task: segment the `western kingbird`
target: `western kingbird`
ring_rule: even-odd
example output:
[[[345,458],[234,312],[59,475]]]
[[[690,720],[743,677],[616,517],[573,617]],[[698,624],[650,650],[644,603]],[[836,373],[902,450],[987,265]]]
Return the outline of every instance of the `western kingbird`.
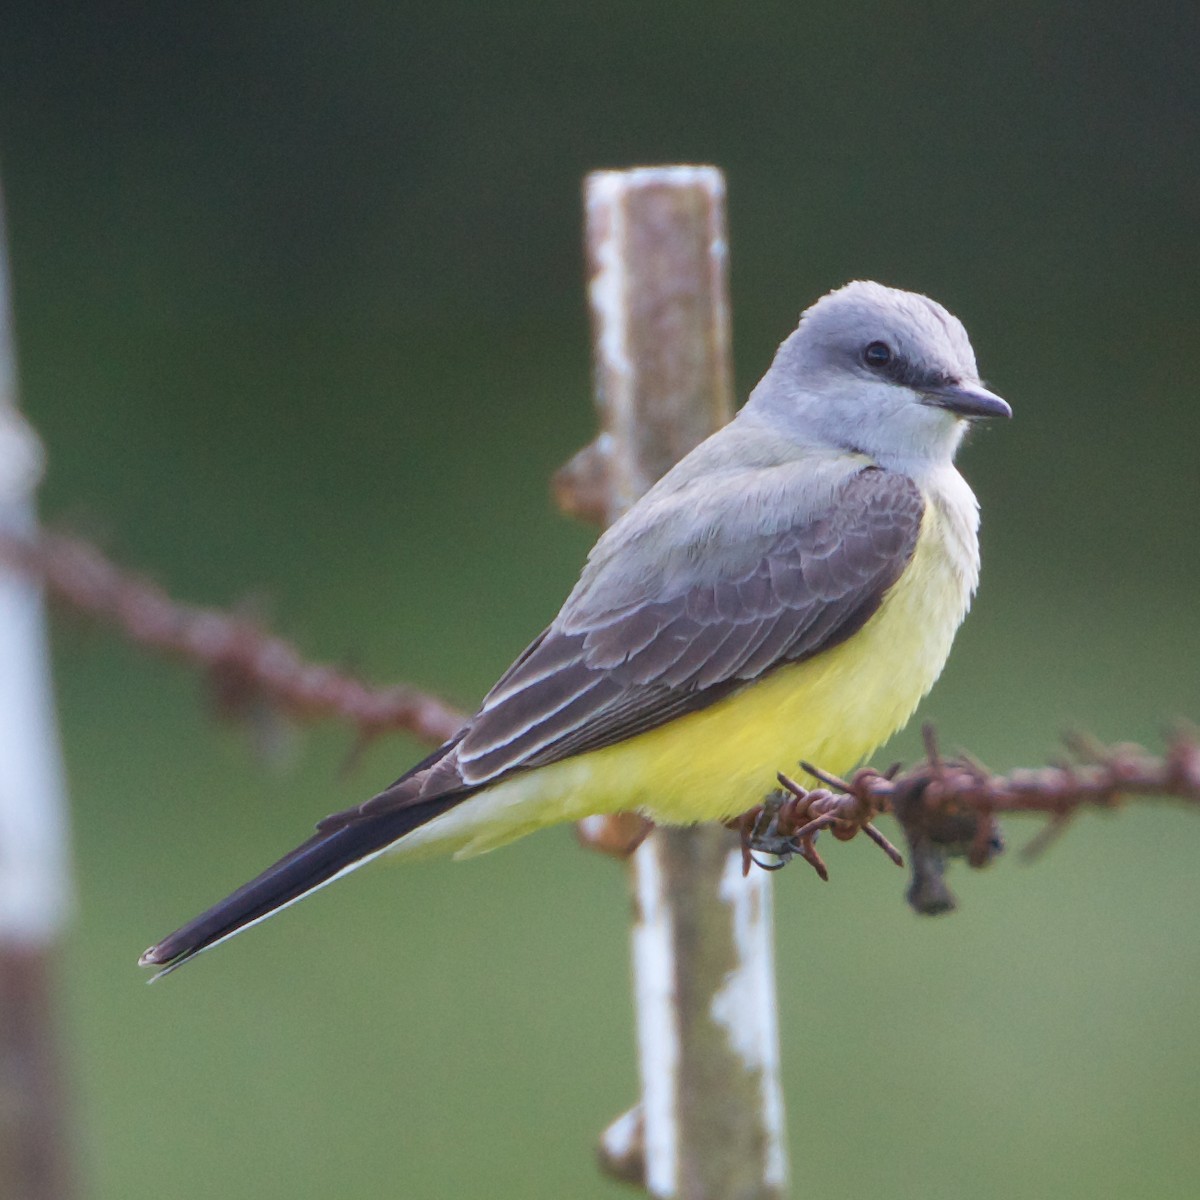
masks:
[[[731,818],[759,804],[778,772],[803,758],[844,774],[901,727],[939,676],[976,586],[979,570],[977,501],[952,460],[971,420],[1012,415],[1008,404],[981,384],[968,334],[955,316],[925,297],[860,280],[828,294],[808,309],[737,416],[675,466],[599,538],[563,608],[496,684],[458,734],[373,799],[321,821],[314,836],[220,903],[146,951],[141,964],[171,969],[385,852],[483,852],[550,824],[632,809],[658,823],[683,824]]]

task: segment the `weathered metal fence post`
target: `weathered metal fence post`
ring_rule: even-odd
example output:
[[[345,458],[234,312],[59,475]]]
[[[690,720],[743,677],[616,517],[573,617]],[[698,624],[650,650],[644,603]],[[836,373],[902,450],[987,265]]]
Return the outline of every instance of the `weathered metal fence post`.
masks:
[[[69,905],[64,788],[50,687],[49,663],[40,586],[21,570],[0,560],[0,1194],[7,1200],[63,1200],[71,1191],[56,1040],[52,979],[55,948]],[[27,538],[34,530],[33,494],[41,473],[41,445],[18,411],[3,209],[0,202],[0,537]]]
[[[601,1159],[611,1173],[643,1184],[652,1196],[685,1200],[772,1200],[785,1194],[787,1170],[778,1050],[770,881],[762,871],[742,877],[740,849],[733,835],[720,828],[657,829],[633,856],[633,963],[642,1095],[640,1104],[613,1124],[601,1140]],[[732,416],[732,385],[723,176],[714,167],[663,167],[593,173],[585,182],[586,232],[600,434],[558,476],[555,487],[564,508],[612,522],[676,461]]]

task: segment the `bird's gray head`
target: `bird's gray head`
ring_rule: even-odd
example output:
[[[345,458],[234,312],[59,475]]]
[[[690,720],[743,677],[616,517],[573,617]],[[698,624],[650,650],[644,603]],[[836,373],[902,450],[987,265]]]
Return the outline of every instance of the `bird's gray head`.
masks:
[[[950,461],[970,420],[1012,414],[1007,404],[980,384],[974,353],[962,323],[941,306],[924,296],[858,280],[824,296],[803,314],[797,330],[782,343],[771,367],[745,406],[747,416],[768,420],[775,431],[804,444],[833,445],[866,453],[884,465],[912,471]]]

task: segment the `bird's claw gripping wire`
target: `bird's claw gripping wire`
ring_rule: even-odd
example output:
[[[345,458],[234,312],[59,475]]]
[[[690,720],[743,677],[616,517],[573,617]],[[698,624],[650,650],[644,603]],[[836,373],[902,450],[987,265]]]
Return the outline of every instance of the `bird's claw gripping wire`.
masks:
[[[868,778],[878,778],[876,772],[859,772],[850,783],[827,774],[807,764],[801,764],[807,772],[830,786],[809,790],[782,773],[777,777],[782,789],[770,794],[761,806],[743,815],[735,824],[742,838],[743,870],[747,874],[752,864],[766,870],[779,870],[795,856],[809,863],[822,880],[828,880],[828,868],[814,846],[817,835],[826,830],[840,840],[850,840],[861,830],[898,865],[903,865],[903,858],[889,840],[870,823],[878,810],[865,786]],[[777,861],[762,861],[756,854],[767,854]]]

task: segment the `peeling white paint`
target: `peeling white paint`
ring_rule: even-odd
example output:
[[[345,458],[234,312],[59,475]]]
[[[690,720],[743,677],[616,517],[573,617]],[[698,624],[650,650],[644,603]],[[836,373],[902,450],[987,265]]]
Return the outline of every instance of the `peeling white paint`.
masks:
[[[606,424],[622,443],[631,443],[636,415],[636,372],[630,356],[629,321],[630,317],[626,208],[626,198],[631,188],[623,172],[596,172],[587,177],[585,204],[590,253],[593,269],[588,291],[593,323],[596,387]],[[627,477],[628,463],[613,459],[614,470],[610,473],[610,519],[634,502],[644,485],[641,480]]]
[[[577,823],[577,827],[585,840],[597,841],[601,839],[606,831],[608,818],[606,815],[592,815],[581,818]]]
[[[624,257],[625,227],[623,197],[630,189],[623,172],[597,172],[588,176],[585,202],[588,228],[605,230],[606,236],[592,244],[596,268],[589,285],[589,300],[595,317],[602,370],[621,376],[631,376],[633,367],[628,354],[626,284]]]
[[[40,945],[53,939],[63,927],[69,908],[68,861],[64,782],[53,710],[41,591],[24,574],[0,562],[0,940],[23,945]],[[37,443],[12,404],[0,395],[0,535],[25,537],[34,531],[32,492],[41,469]]]
[[[636,1105],[612,1122],[604,1132],[601,1138],[601,1146],[605,1155],[614,1162],[623,1162],[638,1149],[642,1133],[643,1120],[641,1106]]]
[[[658,840],[652,835],[633,857],[634,886],[638,912],[632,935],[633,967],[644,1128],[646,1189],[654,1197],[675,1197],[679,1171],[678,1113],[677,1109],[680,1042],[674,978],[674,920],[661,871]]]
[[[730,852],[721,877],[719,896],[732,909],[732,926],[737,966],[729,972],[722,987],[713,995],[710,1012],[713,1021],[727,1031],[730,1047],[750,1072],[759,1073],[767,1141],[763,1182],[782,1191],[787,1181],[783,1094],[780,1077],[779,1029],[775,1003],[776,987],[774,961],[771,879],[766,872],[756,870],[744,876],[741,850]]]
[[[44,457],[40,441],[16,410],[0,400],[0,506],[14,505],[18,507],[26,502],[40,481],[44,464]]]
[[[724,197],[724,180],[722,172],[712,165],[674,164],[648,167],[636,167],[622,170],[594,172],[588,179],[602,179],[614,187],[619,183],[623,192],[650,186],[672,186],[677,187],[700,186],[710,190],[714,196]]]

